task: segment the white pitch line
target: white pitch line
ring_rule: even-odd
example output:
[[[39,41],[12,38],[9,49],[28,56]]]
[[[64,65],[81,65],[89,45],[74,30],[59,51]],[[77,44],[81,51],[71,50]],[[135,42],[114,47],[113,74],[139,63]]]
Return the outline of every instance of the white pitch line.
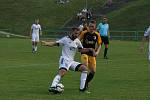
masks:
[[[5,65],[1,67],[0,68],[17,68],[26,67],[30,67],[33,66],[31,67],[40,66],[45,66],[49,65],[49,66],[53,64],[58,64],[56,63],[49,63],[45,64],[29,64],[19,65],[21,64],[15,65]]]
[[[15,34],[9,33],[4,31],[0,31],[0,34],[6,35],[10,35],[18,37],[26,38],[30,38],[27,36],[26,36]]]

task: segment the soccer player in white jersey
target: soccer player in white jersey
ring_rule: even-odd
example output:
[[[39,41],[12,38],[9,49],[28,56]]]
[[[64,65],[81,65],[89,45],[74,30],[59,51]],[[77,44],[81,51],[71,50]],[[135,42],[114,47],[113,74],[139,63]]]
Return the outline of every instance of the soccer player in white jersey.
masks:
[[[77,37],[79,36],[80,32],[78,28],[73,28],[73,32],[68,36],[66,36],[59,40],[54,42],[41,41],[42,45],[46,46],[50,46],[50,47],[54,46],[58,46],[61,45],[62,47],[62,54],[59,61],[59,69],[58,73],[53,80],[53,81],[49,88],[49,92],[55,92],[53,93],[57,92],[56,87],[56,86],[60,81],[62,77],[66,74],[68,70],[79,71],[81,72],[80,83],[80,91],[85,91],[86,87],[85,89],[85,84],[87,76],[88,71],[86,66],[85,65],[78,62],[74,61],[74,57],[77,50],[78,51],[82,53],[88,53],[94,56],[95,54],[95,52],[91,49],[87,49],[83,48],[83,47],[80,41]]]
[[[37,50],[37,45],[39,41],[39,35],[42,35],[41,26],[39,23],[39,19],[36,19],[34,24],[32,24],[31,29],[30,35],[32,39],[32,53],[36,52]]]
[[[143,53],[144,48],[144,44],[147,39],[149,39],[149,45],[148,56],[148,60],[150,60],[150,25],[146,31],[145,30],[144,36],[142,40],[142,43],[140,48]]]

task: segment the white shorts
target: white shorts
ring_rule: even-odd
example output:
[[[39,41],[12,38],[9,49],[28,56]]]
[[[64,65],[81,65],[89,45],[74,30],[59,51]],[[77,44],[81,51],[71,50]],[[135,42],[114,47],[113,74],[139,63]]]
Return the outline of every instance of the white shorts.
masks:
[[[67,70],[69,70],[76,71],[76,67],[81,64],[81,63],[74,61],[71,60],[71,61],[61,56],[59,62],[59,69],[63,68]]]
[[[39,34],[32,34],[32,41],[37,42],[39,42]]]

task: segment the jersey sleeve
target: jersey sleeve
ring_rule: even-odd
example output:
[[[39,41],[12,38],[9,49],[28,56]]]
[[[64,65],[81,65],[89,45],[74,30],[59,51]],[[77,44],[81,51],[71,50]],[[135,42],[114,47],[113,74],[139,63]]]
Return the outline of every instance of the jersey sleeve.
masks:
[[[41,25],[39,25],[39,29],[41,32]]]
[[[149,28],[145,31],[144,36],[149,36],[150,34],[150,25]]]
[[[97,40],[97,44],[100,45],[101,45],[102,41],[99,33],[97,32],[96,32],[98,39]]]
[[[60,45],[64,45],[65,43],[66,37],[64,37],[55,42],[58,43]]]
[[[77,44],[78,48],[83,48],[81,41],[78,39]]]

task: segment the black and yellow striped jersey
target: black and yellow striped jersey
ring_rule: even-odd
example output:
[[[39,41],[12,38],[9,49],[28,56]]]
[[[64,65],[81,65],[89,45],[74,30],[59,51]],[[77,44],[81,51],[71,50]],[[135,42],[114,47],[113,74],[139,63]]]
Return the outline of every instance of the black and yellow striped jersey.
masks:
[[[90,33],[90,32],[86,30],[86,31],[81,32],[80,36],[79,37],[81,41],[82,39],[82,44],[84,48],[91,48],[96,49],[96,44],[101,45],[102,41],[99,33],[98,32]]]

